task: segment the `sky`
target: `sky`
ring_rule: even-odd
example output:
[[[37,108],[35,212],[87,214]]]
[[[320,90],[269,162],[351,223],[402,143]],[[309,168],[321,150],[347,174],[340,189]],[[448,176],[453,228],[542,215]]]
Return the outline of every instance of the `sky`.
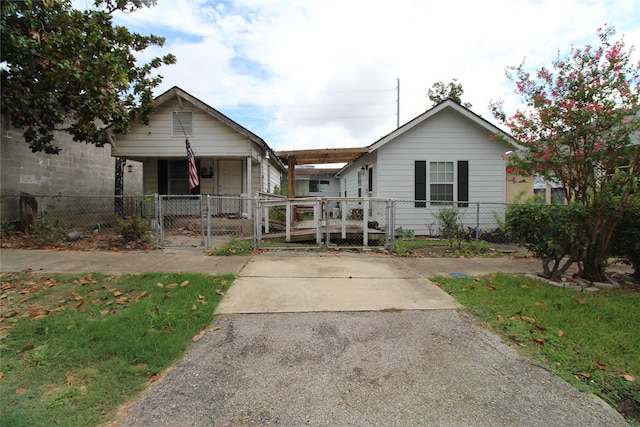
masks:
[[[177,64],[160,68],[160,73],[164,78],[155,95],[177,86],[224,114],[263,139],[276,151],[287,150],[368,146],[397,127],[406,123],[432,107],[427,92],[438,80],[447,83],[455,78],[463,87],[462,101],[471,103],[473,112],[498,125],[487,107],[492,100],[503,100],[507,113],[522,107],[522,101],[514,92],[515,86],[505,75],[506,67],[523,64],[533,72],[571,49],[598,44],[597,29],[606,24],[614,26],[627,45],[640,47],[640,0],[490,0],[484,1],[370,0],[158,0],[156,6],[131,13],[114,15],[114,22],[140,34],[166,37],[164,48],[149,48],[137,58],[145,62],[156,56],[172,53],[177,56]]]

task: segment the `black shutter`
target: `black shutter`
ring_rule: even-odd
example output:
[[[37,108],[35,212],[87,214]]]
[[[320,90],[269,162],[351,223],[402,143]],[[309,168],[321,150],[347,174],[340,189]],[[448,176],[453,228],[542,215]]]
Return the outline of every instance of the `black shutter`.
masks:
[[[469,202],[469,161],[458,161],[458,166],[457,164],[458,171],[457,175],[458,179],[458,202]],[[458,207],[468,207],[468,203],[458,203]]]
[[[372,193],[373,191],[373,169],[371,166],[368,170],[368,186],[367,188],[369,193]]]
[[[168,194],[168,160],[158,160],[157,164],[158,172],[158,194],[164,195]]]
[[[426,207],[426,161],[415,161],[415,207]]]

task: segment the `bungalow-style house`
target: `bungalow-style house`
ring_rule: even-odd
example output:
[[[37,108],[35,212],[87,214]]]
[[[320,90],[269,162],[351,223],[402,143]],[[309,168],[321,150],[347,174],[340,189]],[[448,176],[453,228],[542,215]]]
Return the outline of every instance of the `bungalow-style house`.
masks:
[[[496,134],[504,136],[506,141],[511,140],[502,130],[451,99],[447,99],[370,145],[367,152],[346,166],[337,173],[343,197],[397,198],[395,225],[422,235],[431,234],[434,221],[433,213],[444,207],[457,206],[463,219],[467,210],[477,208],[469,202],[495,203],[497,211],[503,211],[507,198],[506,170],[504,156],[505,152],[518,149],[515,145],[496,138]],[[487,221],[495,222],[494,216],[490,214]],[[371,211],[371,216],[374,220],[377,212]]]
[[[260,192],[272,192],[276,186],[281,187],[286,175],[286,168],[264,140],[218,111],[178,87],[174,87],[154,99],[155,110],[148,125],[140,123],[133,124],[127,134],[109,133],[109,142],[112,146],[112,156],[141,162],[143,169],[143,192],[164,195],[209,195],[235,197],[253,197]],[[190,190],[186,145],[184,140],[188,140],[193,151],[200,184]],[[220,213],[234,213],[235,207],[229,211]]]

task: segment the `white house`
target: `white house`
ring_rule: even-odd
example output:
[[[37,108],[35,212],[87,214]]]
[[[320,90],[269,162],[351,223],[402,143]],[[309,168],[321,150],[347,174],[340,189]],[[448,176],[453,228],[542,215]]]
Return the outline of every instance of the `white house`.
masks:
[[[112,146],[111,156],[142,162],[143,168],[143,192],[174,195],[197,194],[215,195],[252,196],[259,192],[272,192],[275,186],[281,186],[286,173],[285,167],[264,140],[208,105],[176,86],[154,99],[155,110],[148,125],[140,123],[133,124],[127,134],[110,133],[109,141]],[[199,185],[190,191],[189,186],[185,139],[189,139],[199,173]]]
[[[411,230],[417,234],[432,234],[433,214],[443,207],[457,206],[462,218],[474,216],[475,212],[466,215],[467,211],[476,209],[472,202],[495,203],[498,216],[502,216],[507,198],[504,152],[517,148],[493,136],[498,134],[510,139],[501,129],[457,103],[449,99],[442,102],[370,145],[367,153],[347,165],[337,173],[343,197],[397,198],[395,226]],[[495,218],[490,214],[485,227],[495,226]],[[378,213],[373,210],[369,214],[374,220]],[[475,225],[472,221],[469,226]]]

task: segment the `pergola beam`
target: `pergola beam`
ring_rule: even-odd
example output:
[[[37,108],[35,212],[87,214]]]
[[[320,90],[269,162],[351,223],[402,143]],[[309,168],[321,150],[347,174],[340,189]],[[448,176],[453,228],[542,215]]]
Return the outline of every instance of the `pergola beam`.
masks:
[[[276,153],[280,160],[288,164],[288,197],[295,197],[295,165],[316,164],[341,163],[349,163],[368,152],[368,148],[363,147],[361,148],[339,148],[317,149],[304,150],[280,151]]]

